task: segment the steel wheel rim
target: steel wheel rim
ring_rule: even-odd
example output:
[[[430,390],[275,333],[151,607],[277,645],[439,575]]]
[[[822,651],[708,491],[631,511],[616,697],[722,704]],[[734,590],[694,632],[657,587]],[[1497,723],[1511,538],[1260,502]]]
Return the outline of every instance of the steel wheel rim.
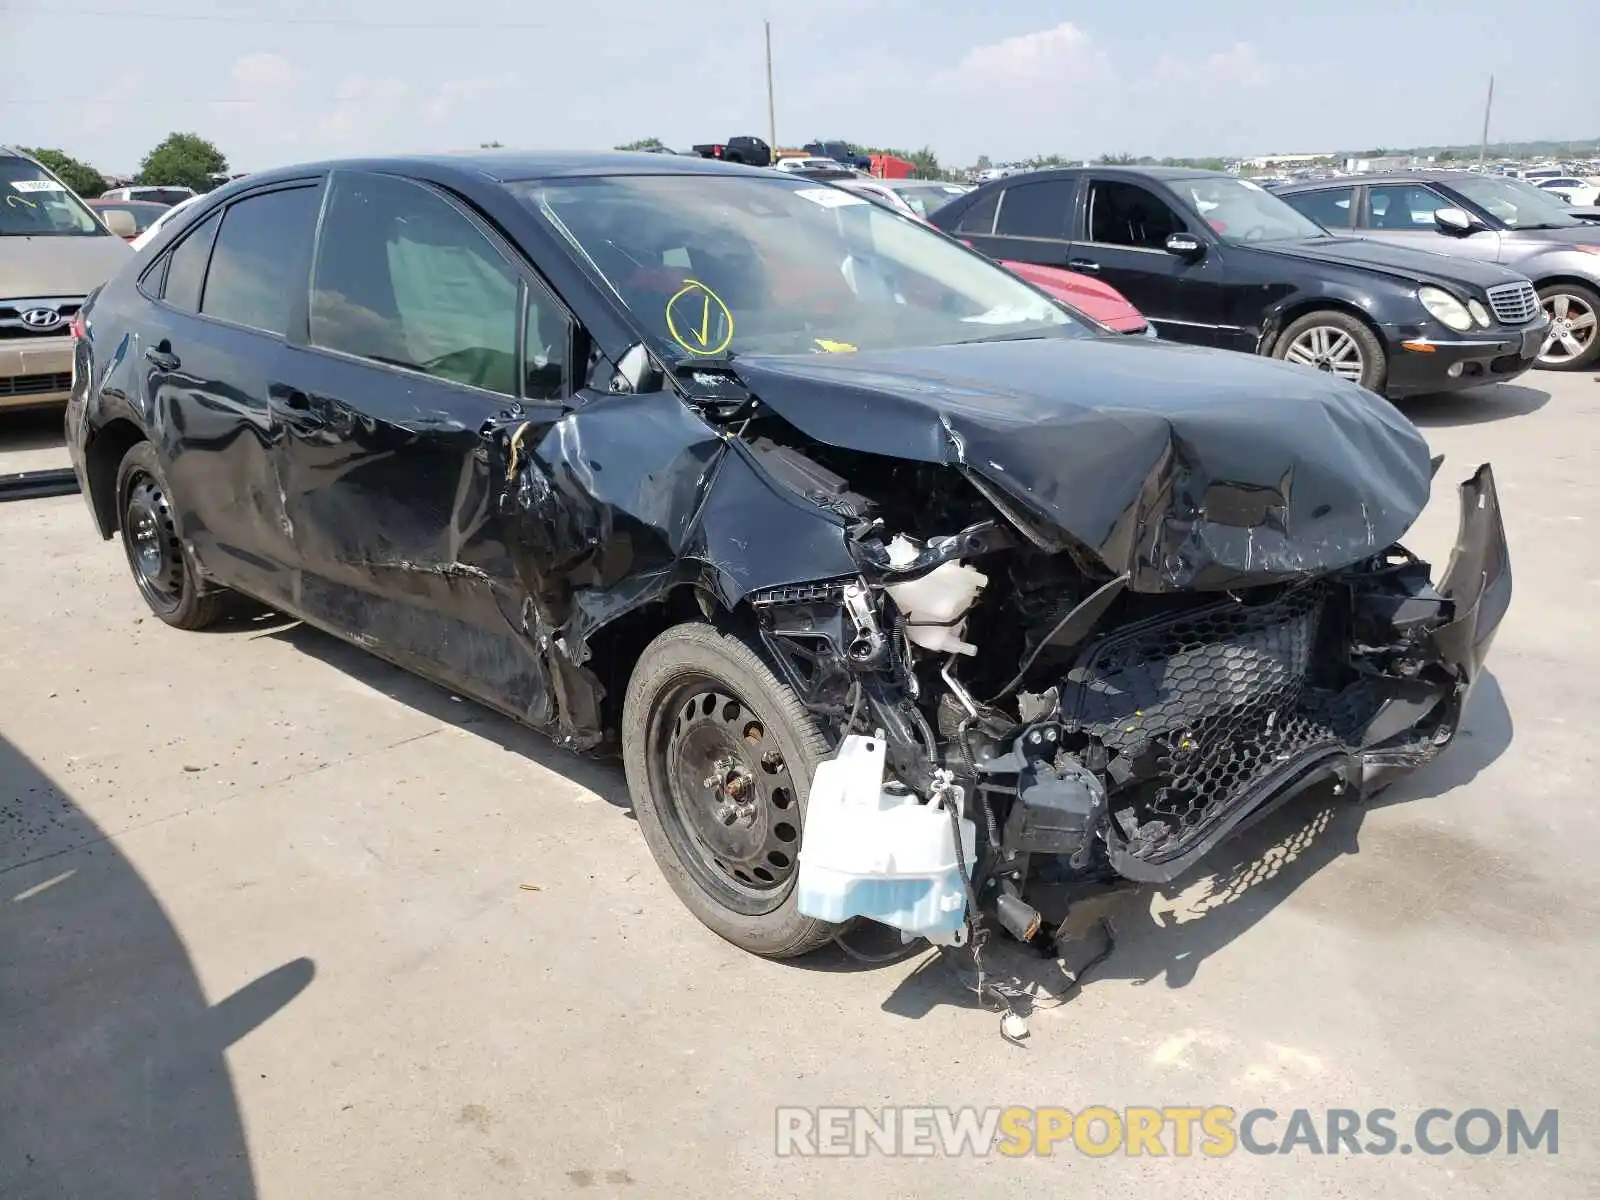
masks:
[[[1582,297],[1568,293],[1555,293],[1542,299],[1541,305],[1552,323],[1537,360],[1541,365],[1562,366],[1577,360],[1591,348],[1597,335],[1597,313]]]
[[[181,605],[186,569],[182,549],[165,495],[159,483],[149,474],[141,472],[130,479],[123,511],[123,539],[127,555],[140,592],[153,607],[162,612],[173,612]]]
[[[1353,382],[1360,383],[1365,373],[1365,361],[1359,345],[1355,338],[1346,331],[1334,326],[1317,326],[1306,330],[1293,339],[1285,353],[1286,360],[1339,376]]]
[[[679,859],[700,888],[724,907],[750,917],[778,909],[791,891],[797,869],[801,827],[799,793],[786,758],[763,715],[721,681],[695,673],[681,677],[661,693],[653,707],[647,731],[649,783],[664,830]]]

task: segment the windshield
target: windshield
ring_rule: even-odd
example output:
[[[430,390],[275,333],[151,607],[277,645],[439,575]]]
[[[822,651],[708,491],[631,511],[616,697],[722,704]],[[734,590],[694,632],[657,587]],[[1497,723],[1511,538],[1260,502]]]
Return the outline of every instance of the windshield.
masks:
[[[1227,177],[1204,176],[1169,180],[1172,189],[1192,204],[1195,210],[1225,241],[1239,243],[1292,240],[1328,236],[1324,228],[1254,182]]]
[[[774,173],[765,179],[730,176],[629,176],[510,184],[513,194],[552,225],[621,300],[661,352],[679,360],[743,353],[811,353],[900,348],[1086,333],[1060,306],[1013,276],[927,227],[834,187]]]
[[[929,184],[925,186],[907,187],[899,187],[894,189],[918,215],[926,217],[958,197],[965,194],[966,189],[954,185],[938,184]]]
[[[1585,224],[1570,214],[1570,207],[1562,197],[1520,180],[1471,176],[1451,180],[1449,186],[1472,203],[1492,215],[1511,229],[1565,228]]]
[[[0,161],[0,236],[111,236],[108,231],[62,183],[30,160],[4,156]]]

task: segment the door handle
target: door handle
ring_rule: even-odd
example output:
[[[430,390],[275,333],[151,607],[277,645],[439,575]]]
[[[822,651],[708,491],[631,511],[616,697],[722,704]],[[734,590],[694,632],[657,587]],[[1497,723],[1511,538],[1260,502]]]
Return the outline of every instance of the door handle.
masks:
[[[1067,265],[1069,269],[1085,273],[1096,273],[1101,269],[1097,261],[1086,259],[1078,258],[1068,260]]]
[[[181,366],[181,361],[178,356],[172,354],[168,343],[163,342],[156,347],[149,348],[145,352],[146,359],[161,370],[168,371],[175,371]]]

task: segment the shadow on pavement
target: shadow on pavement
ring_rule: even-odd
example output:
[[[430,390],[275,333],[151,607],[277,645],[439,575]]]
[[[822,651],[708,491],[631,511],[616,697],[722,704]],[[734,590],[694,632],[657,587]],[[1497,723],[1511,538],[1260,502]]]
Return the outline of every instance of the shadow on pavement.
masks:
[[[1396,406],[1416,425],[1423,428],[1473,425],[1528,415],[1544,407],[1551,398],[1548,390],[1522,384],[1503,383],[1464,391],[1416,396],[1398,402]]]
[[[269,1020],[311,983],[316,970],[310,959],[298,958],[267,972],[213,1006],[208,1004],[183,942],[140,874],[82,810],[10,742],[0,736],[0,1197],[205,1198],[223,1200],[256,1196],[246,1138],[225,1055],[226,1048]]]
[[[1117,935],[1111,955],[1087,973],[1084,984],[1113,979],[1143,984],[1163,979],[1168,987],[1183,988],[1193,981],[1204,961],[1261,922],[1318,872],[1345,855],[1360,853],[1358,836],[1367,810],[1438,795],[1468,783],[1512,744],[1513,723],[1497,680],[1487,671],[1476,684],[1458,737],[1439,758],[1359,804],[1333,794],[1331,784],[1315,788],[1218,847],[1197,870],[1166,885],[1120,889],[1083,898],[1072,910],[1068,926],[1081,938],[1066,950],[1067,965],[1078,970],[1105,947],[1097,926],[1100,916],[1110,917]],[[1074,989],[1053,960],[995,934],[986,952],[991,970],[1020,994],[1016,1006],[1023,1014],[1070,1000]],[[939,1005],[976,1006],[976,998],[941,960],[931,955],[882,1004],[885,1012],[917,1019]],[[816,956],[818,968],[848,969],[856,963],[832,949]],[[1385,898],[1374,895],[1371,903],[1382,907]]]
[[[65,446],[63,406],[58,405],[52,408],[15,411],[7,414],[0,426],[0,452],[44,449]]]
[[[303,623],[269,613],[257,622],[265,635],[281,640],[398,702],[439,721],[466,730],[590,790],[633,820],[631,800],[620,761],[582,756],[557,746],[550,738],[491,709],[377,657],[371,653]],[[234,623],[228,627],[236,632],[247,625]]]

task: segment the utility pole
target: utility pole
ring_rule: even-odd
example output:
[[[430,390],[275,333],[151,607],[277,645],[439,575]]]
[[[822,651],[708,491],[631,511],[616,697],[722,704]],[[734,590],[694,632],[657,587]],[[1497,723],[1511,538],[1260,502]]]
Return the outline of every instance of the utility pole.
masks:
[[[778,149],[778,144],[776,136],[773,84],[772,55],[770,20],[764,20],[765,38],[767,91],[769,118],[769,143],[775,160]]]
[[[1490,74],[1480,146],[1480,154],[1478,162],[1481,171],[1485,164],[1489,132],[1490,116],[1494,93],[1494,76]]]

